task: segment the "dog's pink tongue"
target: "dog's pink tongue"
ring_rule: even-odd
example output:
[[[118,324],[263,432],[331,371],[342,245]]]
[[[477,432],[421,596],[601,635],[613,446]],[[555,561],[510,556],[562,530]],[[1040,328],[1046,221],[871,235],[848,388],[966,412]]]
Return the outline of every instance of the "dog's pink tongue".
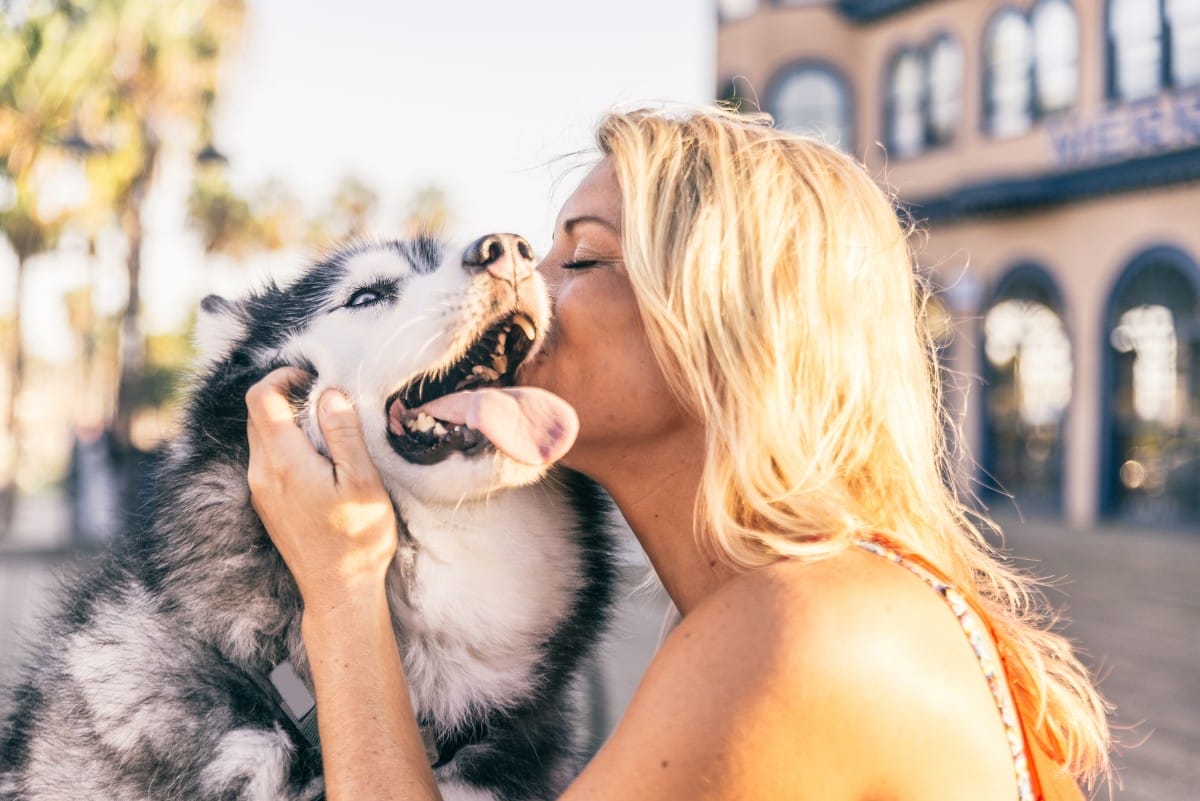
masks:
[[[549,464],[561,458],[572,446],[578,432],[578,421],[575,411],[566,401],[543,389],[530,387],[489,388],[452,393],[425,404],[420,410],[437,419],[456,424],[464,424],[480,432],[497,448],[515,460],[529,464]]]

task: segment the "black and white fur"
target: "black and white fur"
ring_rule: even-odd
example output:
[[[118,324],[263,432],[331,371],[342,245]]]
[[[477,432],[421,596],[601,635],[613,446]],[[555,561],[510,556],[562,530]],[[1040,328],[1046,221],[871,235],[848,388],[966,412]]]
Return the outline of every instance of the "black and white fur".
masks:
[[[46,622],[0,738],[0,801],[64,801],[68,799],[313,799],[322,796],[319,754],[302,739],[262,688],[261,677],[289,658],[307,683],[310,679],[299,627],[301,604],[296,587],[249,504],[245,394],[268,371],[285,363],[305,367],[318,376],[299,405],[297,420],[321,448],[311,403],[328,386],[346,390],[358,410],[368,447],[395,505],[402,541],[388,578],[394,625],[416,712],[441,742],[467,742],[435,773],[445,798],[463,801],[555,798],[578,768],[574,694],[580,666],[603,627],[611,597],[612,575],[607,506],[595,486],[570,471],[530,467],[493,452],[422,466],[405,461],[387,442],[386,399],[413,377],[454,360],[489,323],[519,307],[538,325],[537,350],[550,313],[540,277],[513,286],[471,269],[430,239],[353,247],[328,258],[286,287],[270,286],[238,302],[207,298],[198,331],[203,363],[179,435],[169,445],[138,531],[120,541],[102,565],[70,584],[60,611]]]

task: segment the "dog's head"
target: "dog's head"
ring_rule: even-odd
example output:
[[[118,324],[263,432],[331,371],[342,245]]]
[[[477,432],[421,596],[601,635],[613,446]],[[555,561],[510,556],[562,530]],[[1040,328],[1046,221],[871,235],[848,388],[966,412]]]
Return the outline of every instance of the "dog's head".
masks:
[[[212,369],[236,357],[265,369],[287,363],[312,371],[315,381],[297,401],[297,420],[322,452],[325,446],[315,415],[315,400],[327,389],[340,388],[356,407],[370,454],[390,490],[430,503],[450,503],[538,480],[574,439],[574,414],[563,402],[538,389],[514,388],[516,369],[539,350],[551,318],[547,294],[528,242],[512,234],[491,234],[454,253],[430,238],[359,246],[336,253],[287,286],[266,291],[235,302],[211,296],[203,302],[196,336],[202,356]]]

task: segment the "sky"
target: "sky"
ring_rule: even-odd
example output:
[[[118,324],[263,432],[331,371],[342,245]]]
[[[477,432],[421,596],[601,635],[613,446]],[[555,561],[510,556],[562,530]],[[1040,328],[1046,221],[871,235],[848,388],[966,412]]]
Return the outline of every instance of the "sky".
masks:
[[[607,107],[641,101],[711,103],[715,86],[716,13],[714,0],[502,0],[403,0],[396,2],[289,0],[250,0],[243,39],[227,65],[214,122],[214,144],[230,160],[227,168],[234,186],[248,194],[268,179],[282,179],[312,212],[320,209],[343,176],[356,176],[378,191],[382,203],[374,234],[392,234],[415,190],[434,184],[445,190],[452,217],[448,236],[459,242],[498,229],[523,234],[541,251],[547,246],[557,207],[581,175],[563,157],[592,147],[592,128]],[[188,182],[186,160],[167,163],[145,213],[146,239],[143,252],[145,327],[152,332],[181,328],[204,293],[242,293],[262,273],[299,269],[307,255],[296,250],[277,254],[247,268],[205,259],[184,221]],[[67,360],[73,353],[61,294],[95,274],[97,306],[117,308],[123,295],[120,242],[100,243],[100,263],[89,268],[84,243],[67,241],[56,256],[39,259],[28,268],[24,299],[23,339],[40,358]],[[0,255],[0,274],[13,274],[11,260]]]
[[[396,217],[417,186],[434,183],[447,190],[457,235],[473,235],[511,229],[537,242],[548,238],[555,211],[550,190],[564,166],[559,157],[589,147],[593,125],[607,106],[641,100],[711,101],[715,85],[715,9],[712,0],[609,0],[602,2],[547,0],[375,2],[344,0],[336,5],[312,0],[251,0],[244,51],[224,88],[215,143],[228,157],[236,185],[247,188],[271,176],[280,176],[309,199],[325,196],[341,174],[355,174],[378,189]]]

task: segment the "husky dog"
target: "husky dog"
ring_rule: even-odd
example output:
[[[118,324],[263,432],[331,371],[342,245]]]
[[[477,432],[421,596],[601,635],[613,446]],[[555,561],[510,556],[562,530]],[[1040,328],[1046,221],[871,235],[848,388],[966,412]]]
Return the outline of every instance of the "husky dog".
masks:
[[[557,796],[579,766],[574,701],[582,661],[601,632],[610,604],[613,575],[606,503],[596,486],[571,471],[547,467],[574,435],[571,408],[542,390],[513,387],[517,366],[538,352],[550,321],[547,296],[527,242],[511,235],[489,235],[453,257],[431,238],[355,246],[331,256],[285,287],[272,285],[238,302],[207,297],[197,331],[203,362],[179,435],[167,448],[138,531],[119,542],[102,566],[75,582],[45,628],[0,737],[0,801],[87,799],[316,799],[324,794],[314,725],[293,707],[312,687],[300,631],[301,600],[294,582],[251,507],[247,485],[246,392],[278,365],[302,366],[316,377],[294,400],[298,424],[323,448],[313,403],[326,388],[341,387],[357,409],[370,453],[394,502],[401,541],[387,580],[396,637],[435,775],[446,799],[545,799]]]

